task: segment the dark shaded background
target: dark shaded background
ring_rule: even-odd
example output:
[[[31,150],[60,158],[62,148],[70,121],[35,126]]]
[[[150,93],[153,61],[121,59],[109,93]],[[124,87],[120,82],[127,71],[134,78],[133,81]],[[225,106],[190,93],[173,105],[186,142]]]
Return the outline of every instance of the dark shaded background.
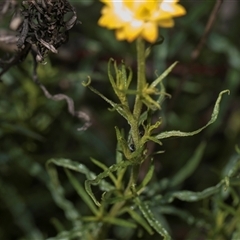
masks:
[[[89,160],[90,156],[102,161],[107,165],[113,164],[115,160],[115,137],[114,126],[124,127],[128,132],[128,125],[120,116],[107,110],[109,106],[100,98],[82,86],[81,82],[91,76],[93,86],[110,98],[115,99],[108,80],[106,70],[108,59],[111,57],[121,62],[122,59],[136,71],[135,46],[126,42],[117,42],[112,31],[100,28],[97,23],[100,16],[101,2],[89,1],[70,1],[76,8],[80,24],[76,25],[70,32],[69,42],[60,49],[58,55],[50,54],[46,65],[40,65],[38,70],[39,78],[52,94],[63,93],[73,98],[76,108],[89,114],[92,120],[92,126],[85,132],[76,131],[84,123],[69,115],[65,101],[55,102],[46,98],[39,88],[32,80],[32,61],[30,57],[20,64],[11,68],[2,78],[0,85],[0,225],[0,239],[6,240],[17,239],[28,239],[30,232],[36,234],[36,239],[47,238],[57,234],[53,223],[56,218],[68,228],[69,224],[65,219],[62,211],[55,205],[47,186],[48,178],[45,168],[46,161],[51,158],[65,157],[83,163],[94,171],[100,172]],[[166,99],[162,110],[159,114],[163,120],[161,131],[170,130],[192,131],[201,127],[210,119],[214,103],[220,91],[228,88],[231,92],[230,96],[224,95],[218,120],[200,134],[187,138],[177,138],[165,140],[162,147],[150,145],[151,151],[164,150],[164,154],[158,155],[155,160],[156,168],[156,179],[167,178],[175,173],[191,156],[201,141],[207,141],[207,146],[200,166],[181,188],[196,191],[200,191],[219,182],[223,169],[230,160],[236,156],[235,145],[240,143],[240,47],[239,43],[240,15],[240,6],[238,1],[225,0],[218,13],[216,21],[197,59],[193,62],[191,55],[201,38],[215,2],[211,0],[203,1],[188,0],[180,2],[187,10],[187,15],[176,20],[176,26],[172,29],[161,29],[160,33],[165,39],[163,44],[154,48],[147,62],[147,76],[150,82],[155,78],[155,70],[159,73],[175,61],[180,62],[165,81],[167,92],[172,95],[172,99]],[[167,217],[174,239],[185,239],[192,227],[172,216]],[[78,207],[80,212],[86,212],[84,205],[74,192],[60,168],[59,170],[60,178],[66,190],[67,197]],[[185,203],[174,201],[175,205],[199,215],[203,207],[202,203]],[[12,16],[10,12],[0,18],[0,33],[9,29],[9,22]],[[0,42],[0,57],[6,56],[12,49]]]

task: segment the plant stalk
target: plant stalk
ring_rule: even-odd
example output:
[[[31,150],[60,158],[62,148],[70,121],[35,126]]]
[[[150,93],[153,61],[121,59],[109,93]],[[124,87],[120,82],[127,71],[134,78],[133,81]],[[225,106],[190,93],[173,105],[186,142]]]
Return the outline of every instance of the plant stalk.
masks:
[[[134,107],[133,112],[133,121],[131,125],[131,132],[133,140],[134,143],[136,148],[139,147],[139,137],[140,139],[138,125],[140,116],[142,111],[142,102],[141,98],[143,90],[144,87],[146,83],[145,72],[145,43],[143,39],[142,38],[138,38],[136,42],[137,46],[136,45],[137,53],[137,95],[136,95]]]

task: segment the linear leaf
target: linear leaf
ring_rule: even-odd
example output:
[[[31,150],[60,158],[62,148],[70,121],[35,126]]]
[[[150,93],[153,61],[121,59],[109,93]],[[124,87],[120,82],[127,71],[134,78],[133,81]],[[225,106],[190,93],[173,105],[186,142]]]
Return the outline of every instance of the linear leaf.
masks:
[[[116,84],[114,78],[111,73],[111,68],[112,62],[114,65],[115,61],[111,58],[110,57],[108,64],[108,76],[113,89],[116,89]]]
[[[103,222],[106,222],[112,224],[121,226],[126,227],[135,228],[138,226],[134,223],[123,219],[112,217],[107,216],[103,218]]]
[[[155,136],[158,139],[163,139],[171,137],[181,137],[192,136],[200,132],[208,126],[214,122],[215,122],[218,116],[219,110],[219,105],[223,94],[226,93],[230,94],[229,90],[225,90],[221,92],[220,93],[215,104],[212,115],[210,120],[206,125],[199,129],[195,131],[191,132],[186,132],[176,131],[176,130],[164,132],[159,134]]]
[[[98,211],[94,204],[93,203],[89,196],[85,191],[85,190],[81,184],[73,175],[69,170],[65,169],[67,175],[72,185],[82,199],[90,209],[95,215],[98,215]]]
[[[96,176],[96,174],[92,172],[84,165],[78,162],[67,159],[62,158],[60,159],[50,159],[47,164],[49,164],[51,163],[61,167],[69,169],[83,174],[87,177],[86,178],[90,180],[95,178]],[[102,180],[99,185],[100,189],[104,191],[109,191],[115,189],[112,185],[107,182],[103,180]]]
[[[202,157],[206,144],[205,142],[202,142],[197,148],[194,153],[193,155],[189,160],[174,176],[169,182],[170,183],[170,187],[173,187],[179,184],[189,177],[197,167]]]
[[[129,208],[125,208],[127,209],[125,211],[129,213],[132,218],[140,225],[151,235],[154,233],[150,226],[148,224],[145,220],[145,219],[141,217],[138,213],[134,211]]]
[[[151,164],[149,169],[145,177],[144,178],[144,179],[141,183],[137,188],[137,192],[139,191],[147,185],[152,178],[154,172],[154,168],[153,161],[151,161]]]
[[[224,184],[225,186],[225,181],[223,180],[216,185],[217,186],[210,187],[200,192],[194,192],[186,190],[173,192],[171,193],[166,194],[161,200],[161,203],[172,203],[175,198],[184,201],[189,202],[193,202],[201,200],[210,196],[220,191],[221,188]]]
[[[166,69],[156,80],[152,82],[150,86],[151,88],[155,88],[165,77],[169,74],[178,62],[174,62],[171,66]]]
[[[87,192],[97,206],[100,206],[100,204],[96,199],[92,191],[91,186],[92,185],[98,185],[102,179],[108,177],[110,173],[111,173],[118,170],[125,168],[133,163],[129,162],[130,161],[122,161],[122,162],[115,164],[114,164],[111,166],[105,171],[96,176],[96,178],[92,180],[86,180],[85,183],[85,188]]]
[[[84,236],[83,235],[82,230],[78,228],[75,228],[69,231],[64,231],[58,234],[58,235],[54,237],[48,238],[45,240],[68,240],[81,239],[80,237]]]
[[[118,202],[122,202],[128,200],[134,196],[130,195],[122,195],[115,197],[110,197],[110,194],[114,193],[114,190],[113,192],[109,192],[105,194],[103,194],[102,201],[102,203],[107,204],[113,204]]]
[[[168,215],[176,216],[183,220],[184,221],[189,225],[201,227],[205,229],[209,229],[210,228],[210,224],[203,218],[196,217],[189,212],[185,209],[180,209],[170,205],[164,205],[164,207],[159,209],[159,211],[161,214]]]
[[[51,192],[54,199],[57,205],[64,211],[66,218],[70,220],[71,221],[73,225],[77,225],[81,226],[80,215],[77,210],[72,203],[72,202],[66,199],[64,194],[64,190],[59,181],[58,176],[58,174],[55,165],[49,160],[47,163],[47,170],[50,177],[51,182],[50,187]]]
[[[155,218],[149,207],[146,202],[141,201],[139,197],[137,195],[135,198],[135,202],[136,204],[139,208],[146,220],[148,221],[149,225],[155,229],[157,233],[164,237],[164,240],[170,240],[171,238],[169,234],[159,221]]]
[[[113,107],[114,111],[115,110],[128,121],[128,116],[131,116],[132,115],[128,108],[125,108],[127,107],[120,104],[118,104],[114,102],[107,98],[97,90],[94,88],[88,85],[88,88],[93,92],[98,95]]]
[[[91,158],[91,160],[92,162],[103,170],[106,171],[108,170],[108,167],[104,164],[100,162],[93,158]],[[109,175],[110,178],[116,186],[117,182],[117,181],[114,175],[110,172]]]

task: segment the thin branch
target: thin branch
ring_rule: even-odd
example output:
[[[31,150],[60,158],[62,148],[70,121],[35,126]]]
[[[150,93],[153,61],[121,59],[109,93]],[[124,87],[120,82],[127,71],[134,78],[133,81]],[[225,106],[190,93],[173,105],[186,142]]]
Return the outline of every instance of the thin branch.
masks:
[[[203,47],[212,28],[215,22],[217,16],[218,10],[219,12],[220,7],[224,0],[216,0],[214,7],[210,15],[207,23],[203,34],[198,44],[194,50],[192,51],[191,58],[194,62],[198,57]]]
[[[201,39],[196,47],[192,52],[191,57],[192,62],[196,61],[199,56],[202,49],[207,39],[207,38],[211,31],[216,19],[218,11],[219,11],[220,7],[224,0],[216,0],[215,4],[212,11],[210,15]],[[175,104],[176,100],[181,92],[186,81],[188,81],[190,74],[189,70],[188,70],[183,77],[180,82],[177,88],[172,96],[172,100],[168,108],[168,111],[173,108],[174,104]]]

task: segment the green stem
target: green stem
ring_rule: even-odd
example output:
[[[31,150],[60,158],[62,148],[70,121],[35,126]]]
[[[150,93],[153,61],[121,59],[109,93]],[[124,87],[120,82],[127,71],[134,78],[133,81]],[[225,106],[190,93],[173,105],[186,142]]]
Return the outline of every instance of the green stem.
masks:
[[[128,195],[130,189],[133,184],[136,184],[139,172],[139,166],[141,165],[137,164],[135,165],[133,165],[131,171],[131,175],[127,186],[125,190],[125,195]]]
[[[133,122],[131,126],[132,127],[131,132],[133,140],[134,143],[136,147],[138,147],[139,141],[139,137],[138,122],[141,114],[142,108],[142,102],[141,97],[143,89],[146,83],[145,72],[145,44],[143,39],[139,38],[138,38],[136,43],[137,45],[137,95],[136,95],[134,107],[133,112]]]
[[[136,148],[140,147],[139,144],[140,140],[139,129],[139,120],[142,110],[142,105],[143,107],[141,96],[146,83],[145,72],[145,44],[143,39],[139,38],[138,38],[136,44],[137,42],[137,94],[135,98],[135,100],[133,112],[133,119],[132,117],[130,121],[131,129],[131,134],[133,141],[134,144]],[[139,165],[140,164],[132,165],[130,178],[127,186],[124,192],[124,195],[127,196],[131,191],[131,187],[135,184],[136,184],[139,172]],[[126,201],[120,201],[122,202],[115,203],[112,207],[109,212],[109,216],[114,217],[116,217],[119,213],[119,212],[123,207],[126,203]],[[106,237],[110,224],[108,223],[104,223],[97,237],[98,240],[106,239],[104,238]],[[119,178],[122,179],[123,175]],[[123,170],[123,174],[124,174],[125,170]],[[121,185],[118,182],[117,185]],[[139,158],[139,163],[141,162]],[[141,156],[138,157],[141,158]]]

